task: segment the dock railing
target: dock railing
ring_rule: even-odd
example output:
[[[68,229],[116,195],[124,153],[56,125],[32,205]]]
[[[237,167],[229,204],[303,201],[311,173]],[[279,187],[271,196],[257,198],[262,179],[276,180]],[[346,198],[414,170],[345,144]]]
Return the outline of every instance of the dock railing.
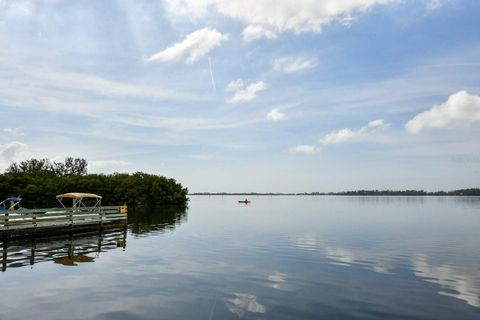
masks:
[[[62,208],[34,209],[21,209],[12,211],[10,210],[0,211],[0,233],[12,231],[22,232],[22,230],[29,232],[38,229],[46,229],[58,227],[70,227],[71,229],[77,226],[97,225],[100,226],[119,222],[126,221],[127,217],[127,213],[123,206],[107,206],[103,207],[84,207]]]

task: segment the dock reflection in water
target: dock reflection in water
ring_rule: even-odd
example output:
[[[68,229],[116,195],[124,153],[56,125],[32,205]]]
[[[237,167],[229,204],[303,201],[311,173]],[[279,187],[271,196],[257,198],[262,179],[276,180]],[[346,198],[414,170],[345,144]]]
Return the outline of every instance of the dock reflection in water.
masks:
[[[76,234],[46,238],[40,238],[0,240],[2,263],[2,273],[11,268],[31,266],[37,263],[52,261],[57,264],[68,266],[75,266],[81,263],[92,263],[101,253],[120,248],[126,250],[128,230],[133,236],[138,237],[167,232],[175,229],[180,224],[186,221],[186,213],[185,208],[171,207],[163,208],[142,207],[130,209],[128,219],[128,227],[117,229],[98,231],[86,234]]]
[[[15,268],[27,266],[32,266],[37,263],[52,261],[55,263],[70,266],[74,266],[79,263],[88,262],[94,262],[97,257],[103,252],[119,248],[126,248],[127,229],[123,228],[87,234],[77,235],[70,235],[52,238],[38,238],[11,240],[2,240],[1,246],[2,254],[2,272],[4,272],[9,268]]]

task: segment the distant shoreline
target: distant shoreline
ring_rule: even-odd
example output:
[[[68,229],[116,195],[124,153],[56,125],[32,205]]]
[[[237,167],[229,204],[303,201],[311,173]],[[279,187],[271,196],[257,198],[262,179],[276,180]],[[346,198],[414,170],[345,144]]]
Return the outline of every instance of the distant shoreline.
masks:
[[[480,188],[472,188],[470,189],[463,189],[448,191],[427,192],[422,190],[406,190],[402,191],[388,190],[363,190],[339,192],[314,192],[292,193],[267,193],[245,192],[234,193],[224,192],[199,192],[189,193],[188,196],[206,196],[204,195],[213,196],[302,196],[300,195],[309,196],[480,196]]]

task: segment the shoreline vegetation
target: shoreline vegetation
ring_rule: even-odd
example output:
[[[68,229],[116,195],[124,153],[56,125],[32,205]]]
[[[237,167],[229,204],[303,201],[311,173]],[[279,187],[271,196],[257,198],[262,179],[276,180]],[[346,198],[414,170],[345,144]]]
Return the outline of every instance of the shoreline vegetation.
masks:
[[[55,196],[67,192],[87,192],[102,195],[102,205],[115,205],[126,204],[135,206],[152,205],[165,205],[186,206],[188,190],[174,179],[152,174],[137,172],[132,174],[124,173],[102,174],[88,174],[87,170],[88,164],[85,159],[68,157],[64,162],[54,162],[48,159],[32,159],[14,163],[10,165],[3,174],[0,174],[0,197],[21,196],[23,207],[31,208],[36,207],[52,207],[59,206]]]
[[[448,191],[441,191],[429,192],[422,190],[362,190],[338,192],[314,192],[292,193],[264,193],[250,192],[246,193],[208,192],[196,192],[187,194],[190,196],[200,195],[219,196],[229,195],[242,196],[296,196],[300,195],[313,196],[480,196],[480,188],[471,188],[467,189],[463,189]]]

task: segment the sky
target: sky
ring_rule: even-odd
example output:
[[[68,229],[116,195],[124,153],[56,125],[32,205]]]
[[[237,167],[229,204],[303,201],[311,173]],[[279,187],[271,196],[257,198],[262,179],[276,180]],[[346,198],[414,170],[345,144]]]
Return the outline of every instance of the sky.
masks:
[[[13,162],[31,158],[49,158],[57,162],[70,156],[88,159],[90,173],[136,172],[142,171],[174,178],[194,192],[319,192],[365,189],[422,189],[430,191],[480,187],[480,1],[474,0],[198,0],[132,1],[0,0],[0,172]]]

